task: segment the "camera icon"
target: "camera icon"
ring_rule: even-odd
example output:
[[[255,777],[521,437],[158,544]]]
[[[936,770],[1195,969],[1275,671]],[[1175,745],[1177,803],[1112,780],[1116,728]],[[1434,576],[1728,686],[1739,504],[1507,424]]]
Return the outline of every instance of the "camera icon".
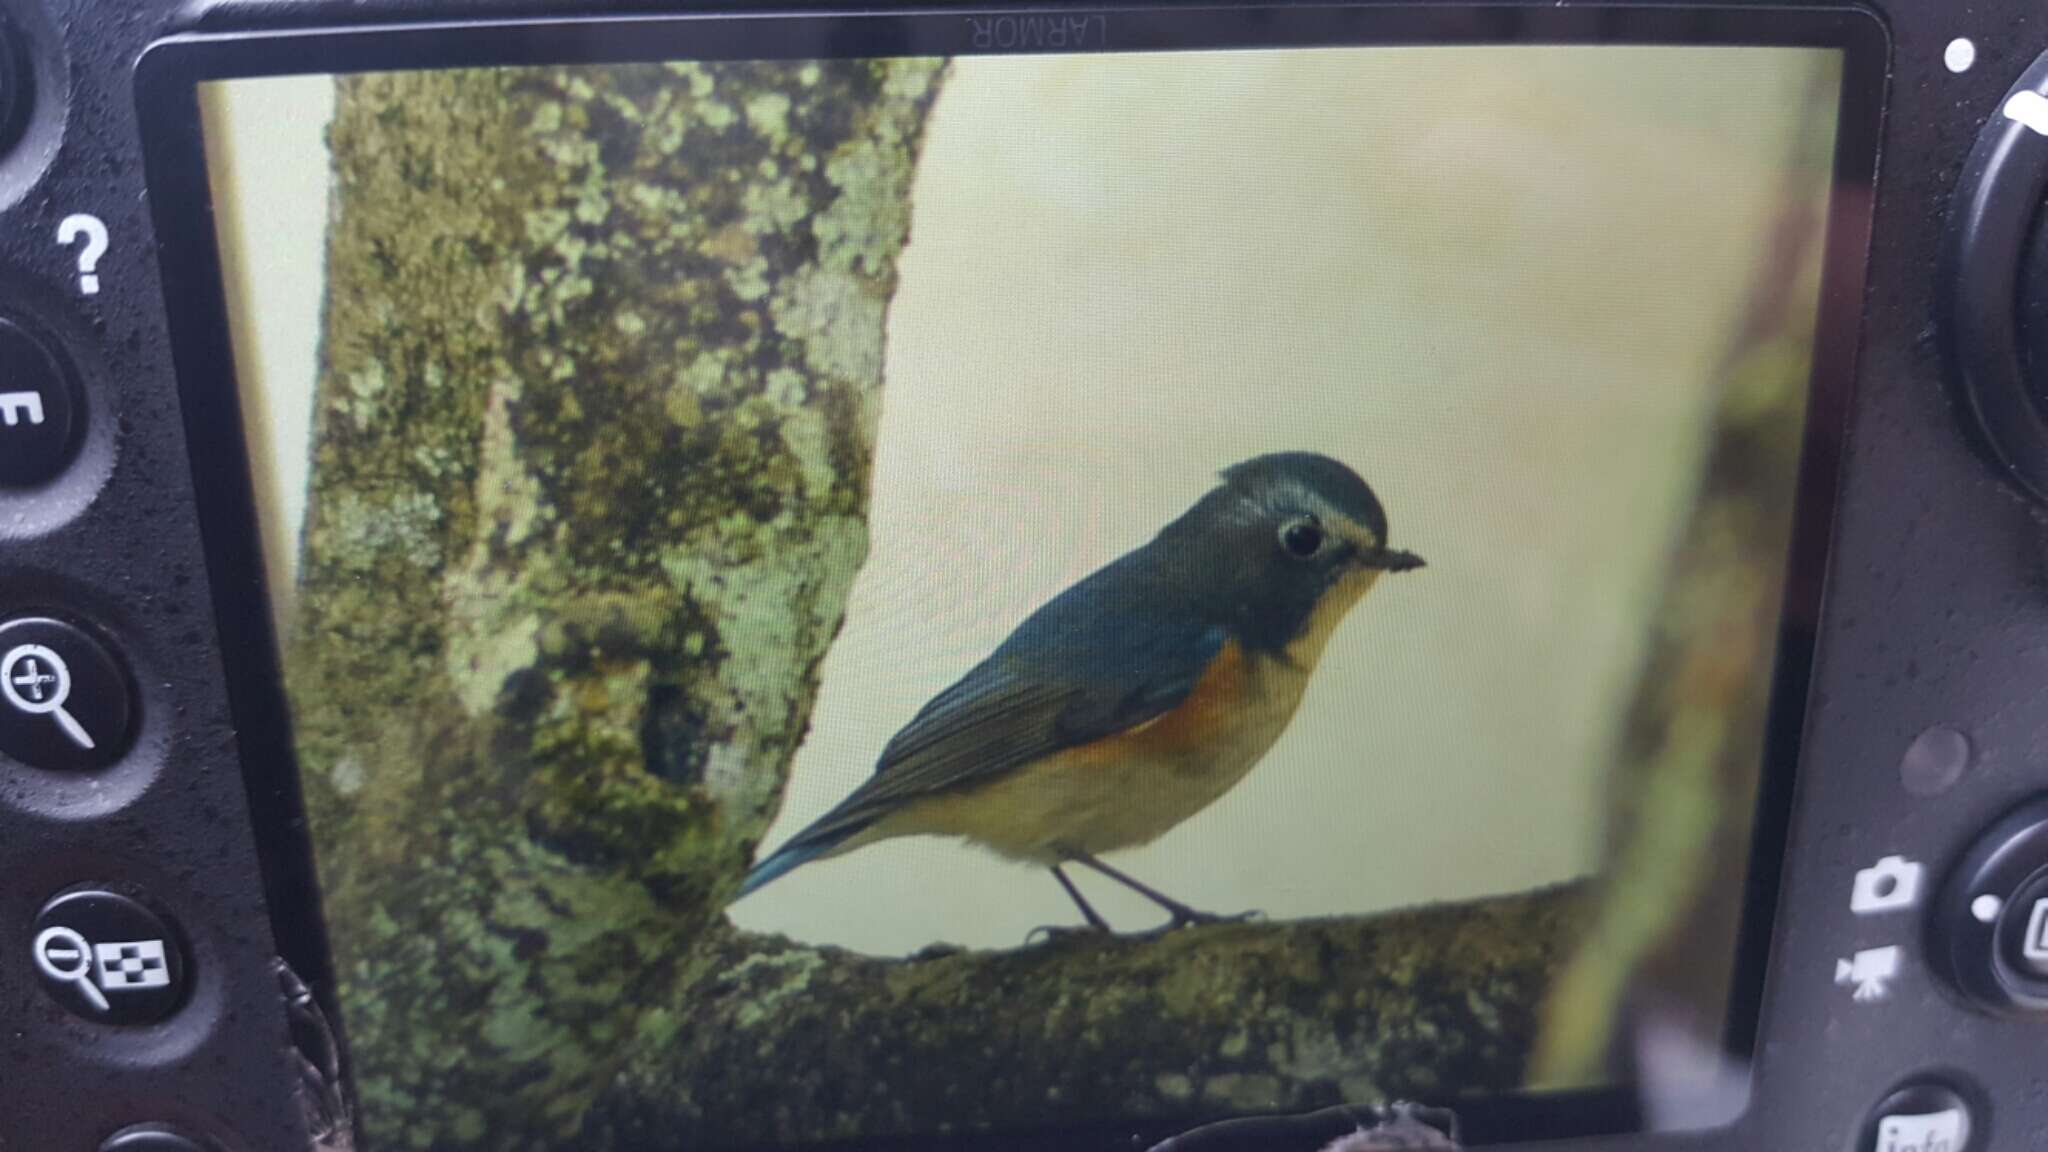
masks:
[[[1918,902],[1925,869],[1922,865],[1899,856],[1886,856],[1872,866],[1857,872],[1851,894],[1851,911],[1858,915],[1870,915],[1911,908]]]

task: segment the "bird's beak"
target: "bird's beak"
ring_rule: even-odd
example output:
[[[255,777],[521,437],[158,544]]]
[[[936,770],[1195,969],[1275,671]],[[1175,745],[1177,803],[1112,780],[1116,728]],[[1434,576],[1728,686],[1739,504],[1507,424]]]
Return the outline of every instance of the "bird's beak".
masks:
[[[1370,551],[1360,551],[1355,560],[1361,567],[1392,572],[1408,571],[1425,567],[1425,561],[1419,556],[1407,551],[1387,549],[1378,549]]]

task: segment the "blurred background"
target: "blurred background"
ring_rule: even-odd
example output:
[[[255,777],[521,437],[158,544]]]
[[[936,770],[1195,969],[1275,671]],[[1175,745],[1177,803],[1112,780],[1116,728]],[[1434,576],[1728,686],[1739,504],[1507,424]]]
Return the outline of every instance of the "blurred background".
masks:
[[[1460,47],[1118,58],[958,60],[932,117],[892,316],[867,565],[858,581],[768,850],[858,785],[893,732],[1049,596],[1153,534],[1209,488],[1218,469],[1261,452],[1306,448],[1344,459],[1373,485],[1388,511],[1393,542],[1428,559],[1426,570],[1381,581],[1334,638],[1291,729],[1237,790],[1163,839],[1114,862],[1204,910],[1296,917],[1356,913],[1530,889],[1593,873],[1604,859],[1607,781],[1677,534],[1685,530],[1714,419],[1721,370],[1811,125],[1833,120],[1832,54],[1784,49]],[[739,925],[886,954],[941,941],[1001,948],[1075,913],[1049,877],[943,841],[905,839],[801,869],[732,909]],[[1124,927],[1158,919],[1144,902],[1084,877],[1091,900]],[[1825,166],[1803,174],[1809,196],[1826,195]]]

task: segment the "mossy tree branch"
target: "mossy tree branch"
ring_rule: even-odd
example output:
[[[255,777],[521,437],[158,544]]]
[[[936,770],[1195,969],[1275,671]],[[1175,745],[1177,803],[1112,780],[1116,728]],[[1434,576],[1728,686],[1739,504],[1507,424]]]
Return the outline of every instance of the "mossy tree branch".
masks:
[[[1585,920],[1580,893],[1570,888],[1370,918],[1211,926],[1151,938],[1063,939],[1003,953],[944,952],[891,962],[737,933],[716,932],[699,953],[706,976],[645,1017],[630,1060],[593,1112],[584,1137],[599,1149],[713,1148],[904,1132],[1042,1127],[1056,1121],[1175,1117],[1190,1123],[1214,1116],[1519,1088],[1537,1023],[1537,1005]]]

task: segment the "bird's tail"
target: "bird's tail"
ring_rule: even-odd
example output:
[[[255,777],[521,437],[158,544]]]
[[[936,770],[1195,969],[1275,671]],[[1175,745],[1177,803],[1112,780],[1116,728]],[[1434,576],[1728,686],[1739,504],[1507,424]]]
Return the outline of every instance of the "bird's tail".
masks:
[[[831,855],[863,828],[859,827],[830,827],[821,821],[812,825],[755,864],[747,874],[733,900],[739,900],[802,865]]]

